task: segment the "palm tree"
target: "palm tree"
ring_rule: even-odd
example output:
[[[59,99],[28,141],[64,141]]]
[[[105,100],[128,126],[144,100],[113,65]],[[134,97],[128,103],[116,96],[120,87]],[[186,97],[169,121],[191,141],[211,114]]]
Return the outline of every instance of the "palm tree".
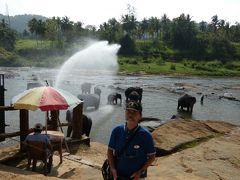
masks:
[[[159,19],[155,17],[151,17],[149,20],[149,31],[152,37],[152,39],[156,38],[158,35],[160,28],[160,23]]]
[[[210,24],[210,27],[212,27],[213,32],[216,32],[218,27],[219,19],[218,21],[218,17],[219,16],[215,15],[211,18],[212,20]]]
[[[28,27],[31,34],[35,34],[36,36],[36,34],[38,23],[36,18],[31,19],[28,23]]]
[[[140,23],[139,21],[138,35],[140,39],[142,38],[146,39],[149,27],[149,23],[147,19],[145,17]]]

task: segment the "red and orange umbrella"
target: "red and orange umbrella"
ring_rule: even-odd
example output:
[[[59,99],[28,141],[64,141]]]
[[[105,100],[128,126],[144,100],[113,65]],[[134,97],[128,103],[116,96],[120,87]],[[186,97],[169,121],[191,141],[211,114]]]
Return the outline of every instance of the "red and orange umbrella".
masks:
[[[23,92],[12,98],[12,103],[11,101],[12,106],[16,109],[24,109],[31,110],[36,111],[34,110],[40,109],[43,111],[59,110],[63,110],[66,109],[71,106],[75,106],[81,103],[82,101],[77,98],[77,97],[66,91],[48,86],[41,86],[43,87],[38,87],[27,90]]]

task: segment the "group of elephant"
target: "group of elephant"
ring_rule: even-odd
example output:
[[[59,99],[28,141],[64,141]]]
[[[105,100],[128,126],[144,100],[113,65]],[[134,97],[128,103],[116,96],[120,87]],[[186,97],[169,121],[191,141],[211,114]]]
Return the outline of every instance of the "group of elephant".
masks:
[[[100,104],[101,90],[98,86],[94,87],[94,92],[92,95],[91,90],[92,84],[90,83],[83,83],[81,86],[82,95],[81,93],[80,95],[79,93],[78,98],[84,101],[83,106],[83,110],[86,111],[88,107],[94,107],[96,111],[96,109],[98,109]],[[139,87],[130,87],[125,90],[126,102],[130,100],[135,100],[141,102],[143,89]],[[122,96],[120,93],[116,92],[113,92],[109,94],[107,98],[107,103],[111,105],[122,104]]]
[[[91,88],[92,84],[90,83],[83,83],[81,86],[82,94],[78,94],[78,98],[84,101],[83,107],[85,111],[88,107],[93,107],[96,109],[100,108],[99,107],[100,102],[101,90],[99,87],[94,87],[94,94],[91,94]],[[178,103],[177,108],[178,109],[184,110],[186,107],[186,111],[191,112],[193,111],[193,107],[196,102],[196,98],[188,94],[184,95],[178,99]],[[126,103],[130,100],[142,102],[142,97],[143,89],[140,87],[130,87],[125,90]],[[117,92],[113,92],[108,95],[107,99],[107,103],[111,105],[122,104],[122,95]]]
[[[188,94],[186,94],[184,95],[178,99],[178,104],[177,109],[185,110],[184,109],[185,107],[188,112],[192,112],[193,111],[193,107],[196,102],[196,98]],[[141,102],[142,101],[142,97],[143,89],[139,87],[130,87],[125,90],[126,102],[127,102],[130,100]],[[114,92],[116,93],[111,93],[108,97],[108,103],[114,105],[118,103],[118,99],[119,99],[121,104],[122,102],[121,94]]]
[[[196,98],[188,94],[185,94],[178,99],[178,103],[177,107],[178,111],[179,109],[184,110],[186,107],[186,111],[191,112],[193,111],[193,107],[196,102]],[[139,87],[130,87],[125,90],[126,102],[127,102],[130,100],[141,102],[142,101],[142,97],[143,89]],[[111,93],[108,97],[108,103],[111,104],[116,104],[118,103],[118,99],[120,99],[120,103],[122,103],[122,101],[121,94],[117,93]]]
[[[133,101],[137,101],[141,102],[142,98],[143,89],[139,87],[130,87],[125,90],[126,103],[127,102],[131,100]],[[110,104],[114,105],[118,104],[118,100],[119,98],[119,103],[122,104],[122,97],[120,93],[114,92],[108,95],[108,104]]]
[[[94,87],[94,94],[91,94],[91,84],[89,83],[85,83],[81,85],[82,93],[83,94],[78,95],[78,98],[84,100],[84,104],[83,108],[86,110],[87,107],[92,106],[96,108],[94,109],[98,109],[99,107],[101,93],[101,89],[97,87]],[[177,108],[178,109],[184,110],[185,107],[188,112],[193,112],[193,107],[196,102],[196,98],[188,94],[184,95],[178,99],[178,103]],[[136,101],[141,103],[142,99],[143,89],[140,87],[130,87],[125,90],[125,92],[126,102],[131,101]],[[85,134],[89,136],[91,130],[92,124],[92,119],[86,115],[82,114],[83,125],[83,134]],[[117,92],[112,92],[114,93],[109,94],[107,99],[109,104],[111,105],[122,104],[122,96],[121,94]],[[66,114],[66,119],[70,124],[72,121],[72,111],[68,110]],[[69,137],[71,133],[72,129],[71,124],[68,128],[67,133],[67,137]]]

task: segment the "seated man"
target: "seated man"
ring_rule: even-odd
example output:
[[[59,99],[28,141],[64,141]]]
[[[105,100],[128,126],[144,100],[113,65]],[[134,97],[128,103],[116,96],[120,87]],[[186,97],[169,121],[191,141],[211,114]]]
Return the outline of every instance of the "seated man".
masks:
[[[45,154],[46,157],[49,158],[49,162],[48,163],[46,162],[44,163],[47,163],[47,167],[48,171],[50,172],[51,167],[52,163],[52,156],[53,156],[52,152],[52,148],[51,143],[49,139],[48,135],[44,134],[41,134],[42,128],[43,128],[42,124],[38,123],[34,126],[34,132],[33,134],[29,134],[24,141],[28,147],[28,152],[32,153],[39,151],[41,152],[43,150],[36,147],[32,147],[34,143],[38,142],[42,142],[44,145],[44,153],[40,153],[43,154]],[[39,157],[35,158],[32,159],[34,159],[33,164],[33,171],[34,171],[36,167],[36,160],[39,159],[44,161],[44,159],[41,159],[40,155],[39,153]],[[30,167],[31,161],[31,157],[29,157],[28,168]]]

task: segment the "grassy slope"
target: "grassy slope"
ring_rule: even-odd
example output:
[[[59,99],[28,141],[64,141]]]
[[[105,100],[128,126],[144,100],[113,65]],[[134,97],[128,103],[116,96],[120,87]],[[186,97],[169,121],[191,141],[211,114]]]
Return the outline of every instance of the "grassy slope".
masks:
[[[145,61],[140,58],[135,58],[119,57],[118,59],[120,68],[119,69],[119,73],[128,73],[151,74],[161,74],[184,75],[219,76],[240,76],[240,61],[235,61],[224,64],[219,61],[202,62],[192,61],[185,61],[178,63],[168,62],[164,62],[158,59],[150,60],[149,63],[142,63]],[[51,48],[51,41],[22,40],[18,40],[16,46],[16,52],[22,52],[31,54],[26,56],[19,56],[16,61],[23,66],[32,66],[53,67],[57,66],[63,63],[67,59],[66,56],[55,53],[55,55],[46,55]],[[5,58],[4,62],[11,61],[15,58]],[[0,53],[1,56],[8,57],[9,55],[5,53]]]

